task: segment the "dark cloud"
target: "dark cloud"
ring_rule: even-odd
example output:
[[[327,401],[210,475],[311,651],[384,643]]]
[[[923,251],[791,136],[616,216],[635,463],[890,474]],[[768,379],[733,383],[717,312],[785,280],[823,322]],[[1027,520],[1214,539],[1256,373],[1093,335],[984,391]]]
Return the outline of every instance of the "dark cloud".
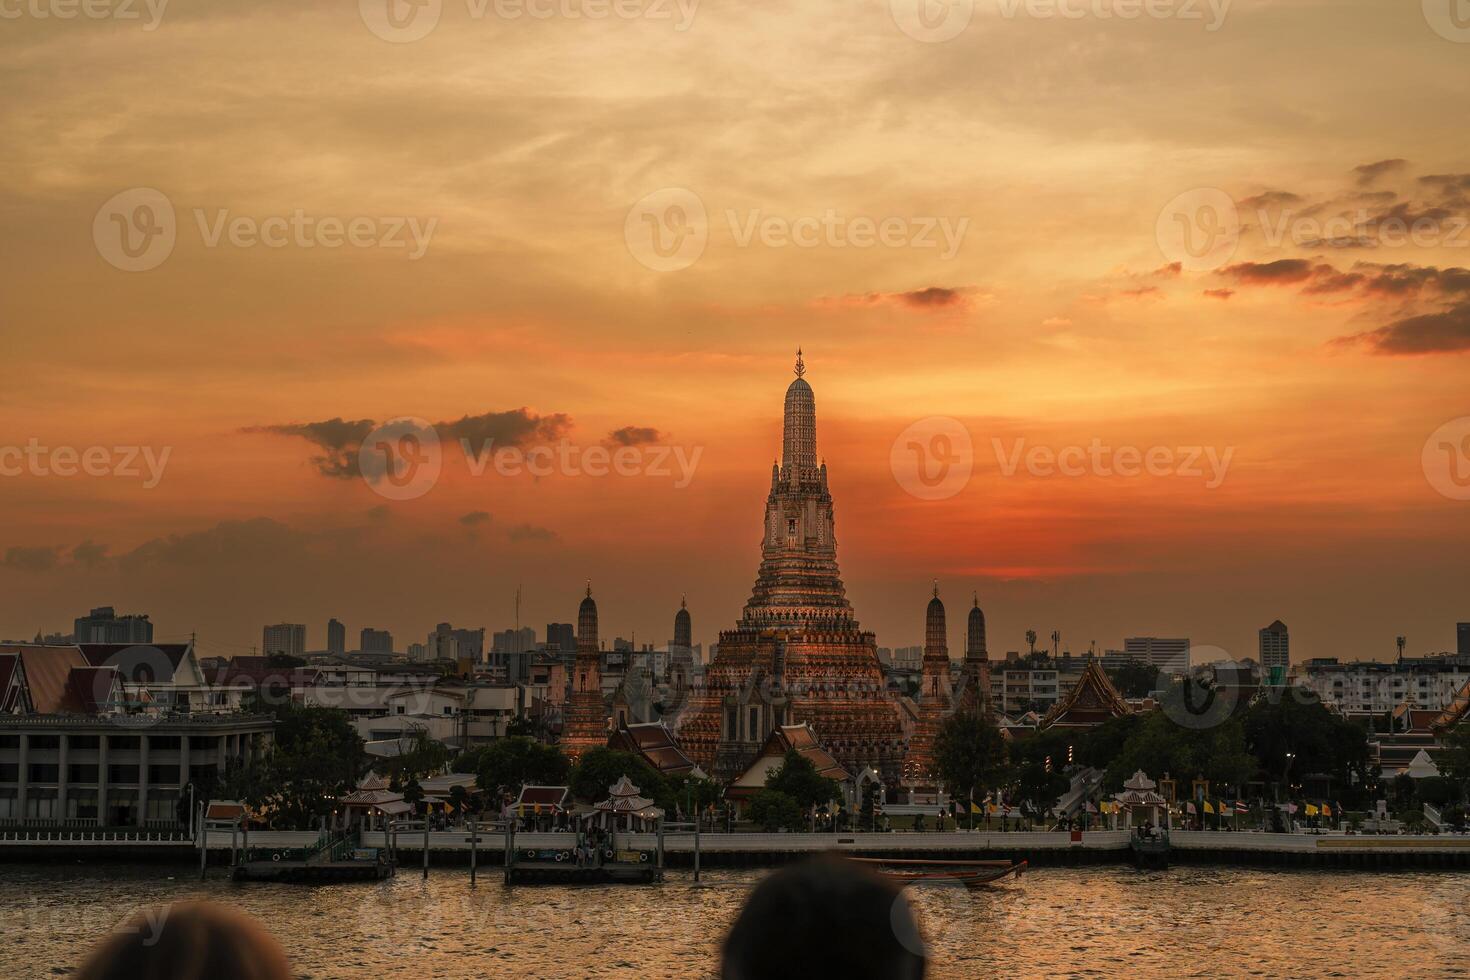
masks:
[[[1162,296],[1162,291],[1159,287],[1151,285],[1145,285],[1118,290],[1119,295],[1132,298],[1148,298]]]
[[[560,413],[544,416],[538,415],[523,407],[515,410],[463,417],[459,421],[439,423],[436,428],[444,440],[457,442],[465,449],[466,455],[480,456],[486,452],[503,447],[522,448],[559,439],[569,431],[572,425],[570,416]]]
[[[927,309],[950,308],[964,305],[966,295],[972,290],[968,288],[928,287],[922,289],[896,294],[895,298],[904,305],[916,308]]]
[[[1209,298],[1224,300],[1229,300],[1235,293],[1234,289],[1222,288],[1220,289],[1210,289],[1204,290],[1203,295]]]
[[[324,450],[321,454],[311,457],[311,462],[323,476],[347,479],[360,476],[358,451],[363,441],[376,425],[371,419],[345,420],[339,417],[320,422],[249,427],[241,431],[249,433],[263,433],[302,437]]]
[[[1239,208],[1252,209],[1258,209],[1278,207],[1303,203],[1304,197],[1292,192],[1271,190],[1240,200],[1237,204]]]
[[[12,546],[7,548],[0,562],[4,567],[26,572],[46,572],[56,567],[62,548],[54,546]]]
[[[528,541],[539,542],[549,542],[557,540],[558,536],[555,532],[549,529],[529,524],[521,524],[509,529],[508,534],[510,540],[518,542]]]
[[[475,527],[490,522],[492,518],[488,512],[484,511],[474,511],[463,515],[458,519],[460,524],[469,527]]]
[[[381,504],[369,509],[365,514],[369,521],[376,523],[381,523],[387,521],[391,516],[391,509],[385,504]]]
[[[662,439],[663,435],[658,429],[650,427],[626,426],[609,433],[608,441],[614,444],[622,446],[637,446],[656,443]]]
[[[1357,177],[1357,181],[1360,186],[1368,186],[1375,182],[1378,178],[1387,174],[1401,171],[1407,167],[1407,160],[1400,158],[1392,158],[1358,166],[1353,171]]]
[[[1405,318],[1373,331],[1341,339],[1340,343],[1361,343],[1376,355],[1416,355],[1470,352],[1470,304],[1463,304],[1450,310]]]
[[[1313,262],[1306,259],[1283,259],[1267,263],[1246,262],[1225,267],[1220,273],[1244,284],[1257,285],[1272,285],[1293,284],[1303,282],[1311,278],[1314,270]]]
[[[76,564],[83,565],[90,568],[94,568],[102,564],[107,560],[108,546],[95,543],[87,540],[73,548],[70,554],[71,561]]]
[[[119,562],[125,570],[153,566],[195,566],[242,565],[259,560],[288,562],[302,552],[309,542],[309,536],[272,519],[262,517],[252,519],[222,522],[208,529],[152,539],[120,557]]]
[[[1174,262],[1163,266],[1155,270],[1152,275],[1156,278],[1178,278],[1182,273],[1182,262]]]

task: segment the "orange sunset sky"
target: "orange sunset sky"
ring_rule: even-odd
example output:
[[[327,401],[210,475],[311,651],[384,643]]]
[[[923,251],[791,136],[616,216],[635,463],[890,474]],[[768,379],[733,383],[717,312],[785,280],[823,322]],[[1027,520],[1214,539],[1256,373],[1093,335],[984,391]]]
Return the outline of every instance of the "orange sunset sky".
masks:
[[[15,472],[0,479],[0,637],[60,631],[95,604],[151,614],[161,640],[198,632],[203,654],[249,653],[266,622],[304,622],[316,650],[329,617],[393,630],[400,651],[440,622],[508,629],[519,583],[524,624],[569,621],[590,578],[607,634],[663,644],[686,592],[700,643],[733,624],[755,578],[762,511],[796,347],[803,347],[836,504],[840,564],[859,618],[886,647],[919,643],[932,579],[950,602],[951,653],[959,656],[971,590],[987,608],[993,657],[1057,628],[1072,651],[1121,647],[1124,635],[1183,635],[1237,657],[1256,656],[1256,630],[1280,617],[1292,628],[1293,656],[1388,657],[1400,632],[1413,652],[1453,649],[1455,621],[1470,621],[1470,506],[1453,478],[1470,472],[1470,439],[1446,474],[1425,463],[1432,433],[1470,434],[1470,183],[1470,43],[1410,0],[1235,0],[1222,19],[1039,16],[980,0],[952,39],[915,37],[901,0],[637,2],[638,16],[570,16],[578,0],[558,0],[544,19],[446,0],[423,38],[385,38],[374,3],[168,3],[156,19],[40,17],[28,0],[0,25],[3,388],[0,445],[168,449],[162,479]],[[700,452],[694,477],[471,474],[452,437],[467,433],[526,448],[547,442]],[[1089,446],[1208,447],[1234,455],[1218,487],[1191,475],[1007,474],[994,448]],[[404,415],[444,424],[443,476],[424,497],[390,501],[356,472],[357,444],[374,424]],[[210,243],[221,217],[257,223],[299,211],[314,219],[434,222],[425,249]],[[973,438],[973,477],[947,500],[921,499],[896,480],[889,452],[906,427],[931,416],[953,419]],[[753,222],[792,223],[830,213],[915,229],[931,218],[966,227],[956,250],[821,239],[809,247],[744,236]],[[153,269],[126,271],[107,242],[110,200],[137,187],[155,190],[173,210],[175,245]],[[684,269],[652,269],[635,206],[667,188],[691,193],[706,212],[703,252]],[[1237,207],[1238,244],[1207,263],[1170,245],[1170,202],[1213,187]],[[1351,214],[1351,235],[1312,234],[1312,222]],[[1415,241],[1384,234],[1392,218],[1425,223]],[[656,211],[665,232],[697,215]]]

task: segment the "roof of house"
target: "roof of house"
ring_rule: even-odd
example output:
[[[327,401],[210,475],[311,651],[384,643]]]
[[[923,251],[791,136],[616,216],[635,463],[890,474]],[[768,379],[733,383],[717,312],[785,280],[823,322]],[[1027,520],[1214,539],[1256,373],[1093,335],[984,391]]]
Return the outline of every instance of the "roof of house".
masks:
[[[16,675],[19,665],[19,654],[9,653],[0,655],[0,712],[8,712],[14,709],[10,702],[15,699],[10,695],[11,684]]]
[[[563,786],[538,786],[528,785],[522,787],[519,795],[514,805],[518,809],[522,807],[534,808],[538,806],[556,809],[565,809],[570,796],[570,788]]]
[[[75,713],[73,709],[66,708],[72,668],[84,668],[90,666],[81,652],[75,645],[49,646],[30,644],[0,644],[0,654],[15,654],[20,658],[35,713],[42,714]]]
[[[1470,711],[1470,680],[1457,693],[1452,703],[1431,723],[1431,728],[1436,732],[1443,733],[1455,727],[1462,722]]]
[[[1041,720],[1039,727],[1044,730],[1054,727],[1092,727],[1112,719],[1131,713],[1131,709],[1108,678],[1097,659],[1090,659],[1086,663],[1082,674],[1074,688],[1054,705]]]
[[[94,667],[115,666],[128,682],[144,684],[156,682],[166,683],[173,682],[175,674],[190,652],[192,646],[188,643],[152,644],[85,643],[77,645],[87,662]]]
[[[660,773],[671,775],[695,774],[704,775],[697,765],[686,753],[674,735],[664,723],[660,722],[630,724],[624,723],[608,737],[608,747],[631,752],[640,756]]]
[[[765,786],[765,778],[777,768],[788,751],[795,751],[811,762],[819,775],[841,782],[850,781],[853,777],[822,745],[809,724],[803,723],[798,725],[778,726],[768,737],[756,759],[731,785],[727,792],[728,796],[739,797],[752,794]]]

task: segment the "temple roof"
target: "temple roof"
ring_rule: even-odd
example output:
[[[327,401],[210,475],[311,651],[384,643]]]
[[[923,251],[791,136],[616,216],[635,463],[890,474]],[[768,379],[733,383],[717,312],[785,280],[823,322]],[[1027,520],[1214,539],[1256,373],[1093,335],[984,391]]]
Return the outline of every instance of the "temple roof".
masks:
[[[1054,727],[1092,727],[1117,717],[1129,714],[1131,710],[1109,679],[1096,659],[1089,659],[1075,687],[1052,707],[1042,719],[1039,727],[1044,730]]]
[[[667,775],[705,775],[688,755],[668,727],[662,722],[629,724],[625,722],[609,736],[608,747],[631,752],[640,756],[657,771]]]
[[[1464,720],[1470,711],[1470,680],[1457,693],[1452,703],[1441,712],[1431,725],[1432,730],[1438,733],[1444,733],[1454,728]]]

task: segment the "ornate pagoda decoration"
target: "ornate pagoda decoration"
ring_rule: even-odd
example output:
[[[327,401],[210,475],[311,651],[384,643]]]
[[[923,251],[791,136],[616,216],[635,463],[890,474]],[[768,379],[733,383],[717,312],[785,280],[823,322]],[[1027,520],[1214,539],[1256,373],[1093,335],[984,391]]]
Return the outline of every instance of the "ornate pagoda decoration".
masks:
[[[561,741],[562,750],[574,761],[585,751],[605,745],[608,737],[608,718],[601,686],[597,607],[589,583],[578,613],[577,645],[571,681],[572,693],[565,710]]]
[[[973,598],[973,605],[968,618],[966,647],[960,689],[955,699],[958,709],[966,711],[981,711],[988,714],[991,710],[990,672],[986,638],[986,621],[976,593]]]
[[[931,787],[935,785],[935,744],[941,725],[953,709],[945,609],[936,584],[926,612],[926,639],[923,656],[921,685],[917,700],[919,710],[916,729],[910,743],[904,767],[904,782],[911,787]]]
[[[868,767],[897,783],[906,751],[899,706],[887,692],[872,633],[861,630],[847,599],[837,563],[834,512],[825,463],[819,463],[816,451],[815,401],[800,350],[795,375],[785,394],[782,459],[773,465],[762,534],[761,562],[752,594],[735,629],[720,633],[718,652],[677,727],[680,740],[698,764],[720,780],[731,780],[745,771],[773,730],[780,726],[808,722],[835,758],[852,773]]]

